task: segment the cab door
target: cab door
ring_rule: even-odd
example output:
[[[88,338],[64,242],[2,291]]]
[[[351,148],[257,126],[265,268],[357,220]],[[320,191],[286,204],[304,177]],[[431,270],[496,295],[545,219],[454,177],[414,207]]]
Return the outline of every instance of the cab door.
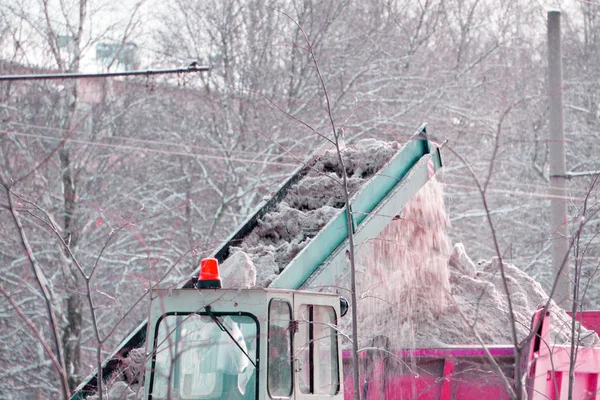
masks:
[[[343,399],[343,390],[341,366],[341,350],[338,343],[337,322],[340,310],[340,300],[338,296],[319,293],[294,292],[294,306],[295,332],[293,337],[294,359],[294,384],[296,399],[317,400]]]

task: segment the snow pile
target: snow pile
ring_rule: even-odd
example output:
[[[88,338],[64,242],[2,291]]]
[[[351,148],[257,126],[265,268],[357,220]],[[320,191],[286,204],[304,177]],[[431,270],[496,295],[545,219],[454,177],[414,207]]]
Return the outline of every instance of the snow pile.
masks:
[[[344,196],[341,184],[342,168],[336,151],[331,150],[324,153],[315,163],[308,174],[292,187],[277,207],[266,214],[259,220],[255,229],[237,246],[231,248],[232,255],[228,258],[236,257],[252,263],[256,271],[256,287],[267,287],[281,271],[339,211],[344,205]],[[389,143],[370,139],[359,142],[343,152],[342,157],[348,176],[349,195],[353,196],[365,182],[385,165],[401,146],[396,142]],[[234,281],[247,283],[242,276],[241,270]]]
[[[468,257],[462,244],[457,244],[454,248],[449,263],[452,303],[444,313],[435,320],[424,318],[415,318],[415,323],[418,327],[420,341],[432,341],[431,335],[439,330],[438,341],[447,344],[479,344],[474,339],[473,328],[477,331],[486,344],[512,344],[511,326],[513,322],[510,318],[501,270],[500,259],[494,258],[490,261],[480,261],[476,267],[472,260]],[[539,283],[514,265],[503,263],[507,286],[511,298],[518,341],[525,339],[530,331],[532,317],[539,306],[546,304],[549,298]],[[551,342],[561,345],[570,343],[570,332],[572,319],[552,300],[550,304],[551,320]],[[600,341],[597,335],[582,327],[582,346],[600,346]]]
[[[469,258],[462,243],[450,250],[450,241],[446,234],[448,222],[443,201],[442,185],[432,179],[405,207],[400,218],[392,221],[378,237],[363,246],[359,253],[358,291],[361,295],[358,308],[359,338],[362,346],[368,346],[373,336],[382,335],[389,337],[392,348],[425,348],[461,345],[479,345],[475,331],[486,345],[509,345],[513,343],[511,325],[515,324],[518,340],[523,340],[529,333],[532,316],[540,305],[546,304],[548,297],[539,283],[515,266],[507,263],[503,265],[514,314],[514,322],[510,317],[499,260],[481,261],[477,265]],[[571,318],[553,302],[550,302],[552,335],[553,342],[557,344],[569,343]],[[600,342],[597,335],[582,328],[582,346],[599,346]],[[350,320],[346,320],[344,329],[349,331]]]

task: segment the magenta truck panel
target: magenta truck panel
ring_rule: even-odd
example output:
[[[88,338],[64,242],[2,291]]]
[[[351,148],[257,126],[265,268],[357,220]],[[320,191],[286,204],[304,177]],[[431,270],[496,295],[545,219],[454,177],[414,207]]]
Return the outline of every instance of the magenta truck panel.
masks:
[[[360,378],[361,398],[365,400],[390,400],[413,399],[431,400],[506,399],[510,398],[503,382],[504,377],[499,377],[492,370],[482,347],[464,346],[451,348],[411,349],[397,351],[387,357],[382,354],[361,354],[360,360],[361,368]],[[489,348],[490,353],[502,368],[506,376],[512,379],[514,354],[513,348],[506,346],[494,346]],[[353,393],[350,352],[344,352],[345,400],[352,400]]]

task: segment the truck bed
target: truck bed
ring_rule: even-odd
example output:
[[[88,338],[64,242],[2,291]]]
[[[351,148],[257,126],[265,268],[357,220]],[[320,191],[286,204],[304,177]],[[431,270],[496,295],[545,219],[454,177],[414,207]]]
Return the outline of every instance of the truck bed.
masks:
[[[498,376],[492,369],[483,348],[475,346],[465,346],[452,348],[408,349],[389,353],[373,351],[361,354],[360,362],[361,368],[360,375],[361,399],[366,400],[399,400],[410,399],[433,400],[511,399],[503,383],[503,378]],[[488,349],[503,371],[506,378],[513,380],[514,371],[514,350],[512,346],[492,346]],[[349,351],[343,353],[345,400],[351,400],[354,394],[351,370],[351,355]]]

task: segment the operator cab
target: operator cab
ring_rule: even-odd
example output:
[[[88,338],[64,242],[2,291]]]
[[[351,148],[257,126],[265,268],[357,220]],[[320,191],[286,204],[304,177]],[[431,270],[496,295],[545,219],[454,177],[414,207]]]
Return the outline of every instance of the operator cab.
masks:
[[[153,290],[147,341],[150,356],[146,364],[145,399],[247,400],[290,399],[343,399],[341,351],[338,345],[336,326],[340,313],[340,297],[335,295],[298,291],[270,289],[219,289],[218,272],[211,283],[201,283],[202,289]]]

